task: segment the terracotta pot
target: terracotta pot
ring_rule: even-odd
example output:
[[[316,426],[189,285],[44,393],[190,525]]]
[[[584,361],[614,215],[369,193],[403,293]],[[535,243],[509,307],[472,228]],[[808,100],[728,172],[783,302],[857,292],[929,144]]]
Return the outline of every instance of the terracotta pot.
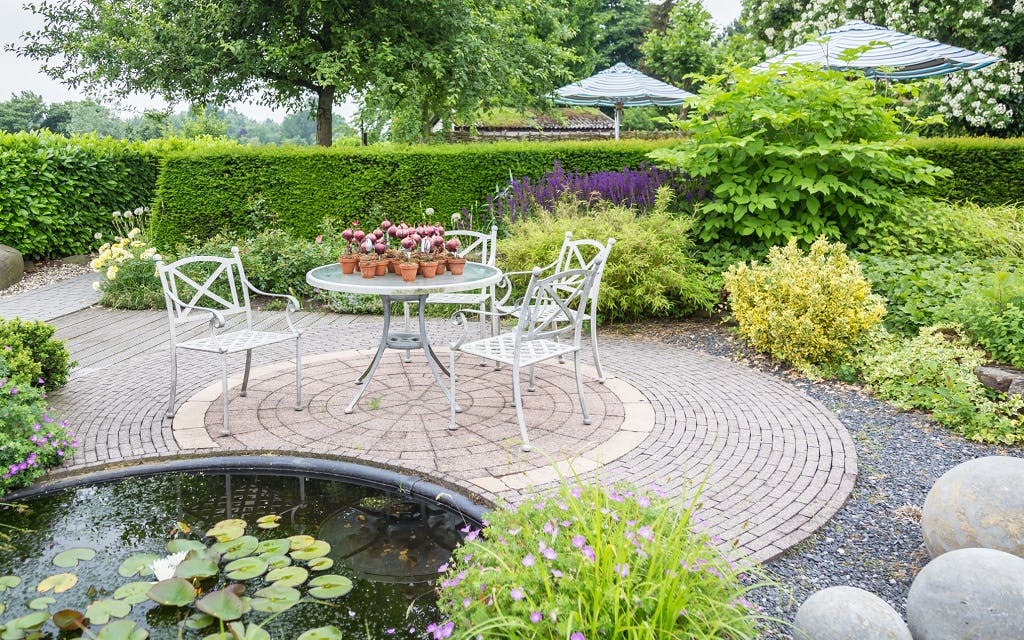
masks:
[[[399,261],[393,258],[389,258],[387,262],[388,262],[388,272],[395,274],[399,273],[398,267]]]
[[[399,263],[397,268],[398,268],[404,281],[411,282],[415,280],[419,267],[416,263]]]
[[[343,274],[348,275],[353,274],[358,262],[358,257],[351,255],[341,255],[338,260]]]
[[[446,258],[440,257],[437,261],[436,275],[441,275],[445,272],[446,266]]]
[[[381,260],[376,263],[376,276],[385,276],[388,272],[389,260]]]
[[[419,262],[419,275],[421,275],[425,278],[432,278],[436,275],[437,265],[436,261]]]
[[[361,273],[363,278],[373,278],[376,274],[376,263],[372,261],[361,260],[359,264]]]
[[[464,258],[449,258],[447,263],[448,268],[453,276],[462,275],[464,271],[465,265],[467,260]]]

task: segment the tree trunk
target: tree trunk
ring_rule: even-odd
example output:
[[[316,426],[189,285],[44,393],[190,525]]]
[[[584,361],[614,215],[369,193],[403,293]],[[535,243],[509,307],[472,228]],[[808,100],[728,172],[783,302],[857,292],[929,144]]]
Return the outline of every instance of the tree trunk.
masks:
[[[328,147],[332,145],[333,139],[333,105],[335,90],[333,86],[319,88],[317,92],[316,123],[316,145]]]

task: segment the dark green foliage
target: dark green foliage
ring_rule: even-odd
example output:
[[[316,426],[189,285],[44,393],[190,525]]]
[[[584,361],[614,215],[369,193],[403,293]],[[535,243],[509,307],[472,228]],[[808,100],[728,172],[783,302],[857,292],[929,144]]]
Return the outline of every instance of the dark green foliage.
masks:
[[[49,391],[59,388],[67,382],[71,368],[75,363],[71,362],[69,353],[63,342],[54,338],[55,328],[47,323],[39,321],[27,321],[16,318],[8,320],[0,319],[0,355],[4,360],[0,374],[0,378],[9,378],[25,385],[42,386]]]
[[[158,164],[156,156],[139,146],[124,142],[93,137],[65,138],[45,132],[30,134],[0,134],[0,242],[12,246],[29,257],[63,256],[88,252],[92,246],[94,233],[109,231],[111,211],[135,207],[152,199]]]
[[[220,232],[231,236],[241,231],[249,197],[258,193],[279,217],[280,227],[297,235],[312,238],[325,216],[341,227],[353,220],[367,219],[371,208],[378,207],[381,215],[418,223],[427,207],[436,210],[433,222],[451,225],[451,215],[480,202],[508,184],[511,177],[541,177],[558,158],[566,168],[585,172],[637,167],[646,162],[645,154],[658,144],[653,142],[591,143],[522,143],[355,149],[243,148],[169,155],[160,177],[151,231],[158,247],[210,237]]]
[[[1024,283],[1007,271],[997,271],[965,295],[954,307],[953,314],[974,341],[986,350],[993,359],[1024,369]]]
[[[949,254],[960,253],[977,257],[1024,257],[1024,208],[1013,206],[979,206],[970,202],[954,203],[914,198],[904,206],[879,219],[872,233],[864,237],[857,248],[877,255],[894,256],[921,254]]]
[[[912,145],[916,154],[938,165],[953,170],[952,178],[933,185],[918,185],[914,190],[916,194],[956,201],[970,200],[980,205],[1000,205],[1008,203],[1024,202],[1024,138],[1005,139],[978,137],[961,137],[957,138],[934,138],[917,140]]]

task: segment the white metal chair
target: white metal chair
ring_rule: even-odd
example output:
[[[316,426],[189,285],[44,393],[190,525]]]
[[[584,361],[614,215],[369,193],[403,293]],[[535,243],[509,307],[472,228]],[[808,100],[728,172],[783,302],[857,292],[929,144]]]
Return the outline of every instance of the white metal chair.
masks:
[[[538,267],[533,270],[522,304],[518,307],[517,324],[513,331],[466,342],[467,312],[495,317],[502,314],[476,309],[464,309],[453,314],[454,321],[463,327],[464,335],[451,346],[449,368],[451,385],[450,404],[450,429],[456,429],[456,354],[464,353],[512,366],[513,398],[522,438],[522,451],[531,451],[523,410],[520,377],[521,367],[529,367],[530,389],[534,388],[534,367],[538,362],[572,353],[574,357],[577,390],[585,424],[591,423],[584,393],[580,364],[580,350],[582,325],[592,288],[607,251],[594,258],[591,269],[571,269],[541,278],[542,270]],[[552,308],[558,309],[558,313],[551,313]],[[561,341],[571,336],[571,340]]]
[[[605,244],[589,239],[572,240],[573,235],[571,231],[566,233],[557,258],[550,264],[540,267],[542,273],[564,271],[572,269],[591,269],[597,266],[594,284],[590,291],[588,302],[589,309],[585,308],[583,321],[589,321],[591,348],[599,383],[604,383],[605,377],[601,363],[597,337],[597,314],[600,285],[610,252],[616,242],[616,238],[609,238]],[[497,286],[497,291],[501,292],[501,297],[495,300],[493,310],[503,315],[518,316],[519,301],[513,298],[513,278],[518,275],[530,275],[533,271],[514,271],[505,273],[505,277]],[[558,307],[550,306],[547,312],[555,314],[560,313]]]
[[[296,411],[301,411],[301,331],[292,324],[291,314],[300,308],[298,300],[291,295],[271,294],[257,289],[246,278],[237,247],[231,247],[233,257],[200,256],[184,258],[165,265],[160,255],[154,256],[166,303],[170,325],[170,343],[172,376],[167,417],[172,419],[176,411],[177,349],[185,349],[221,354],[223,413],[223,435],[230,435],[228,412],[227,355],[246,351],[246,359],[240,395],[246,396],[252,355],[252,349],[290,340],[296,342]],[[289,332],[255,331],[253,326],[249,292],[286,300],[285,317]],[[211,332],[204,336],[178,342],[178,325],[208,320]],[[244,328],[224,331],[228,317],[244,313]],[[181,296],[189,296],[188,302],[182,301]]]
[[[497,226],[492,226],[489,234],[470,230],[449,230],[445,232],[445,239],[458,238],[462,244],[456,252],[458,256],[491,266],[496,265]],[[485,311],[492,305],[495,298],[495,286],[491,285],[480,290],[462,293],[436,294],[429,295],[426,300],[426,304],[446,304],[467,307],[477,306],[480,311]],[[410,317],[410,302],[404,302],[405,325],[408,331]],[[482,330],[486,325],[482,314],[480,320]],[[406,351],[405,361],[410,362],[410,352]]]

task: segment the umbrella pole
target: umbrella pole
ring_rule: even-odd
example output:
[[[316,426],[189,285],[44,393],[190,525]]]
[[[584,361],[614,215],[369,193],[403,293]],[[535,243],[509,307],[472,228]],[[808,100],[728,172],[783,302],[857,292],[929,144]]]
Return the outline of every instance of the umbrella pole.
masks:
[[[620,116],[622,109],[622,102],[615,103],[614,124],[614,136],[615,140],[620,140]]]

